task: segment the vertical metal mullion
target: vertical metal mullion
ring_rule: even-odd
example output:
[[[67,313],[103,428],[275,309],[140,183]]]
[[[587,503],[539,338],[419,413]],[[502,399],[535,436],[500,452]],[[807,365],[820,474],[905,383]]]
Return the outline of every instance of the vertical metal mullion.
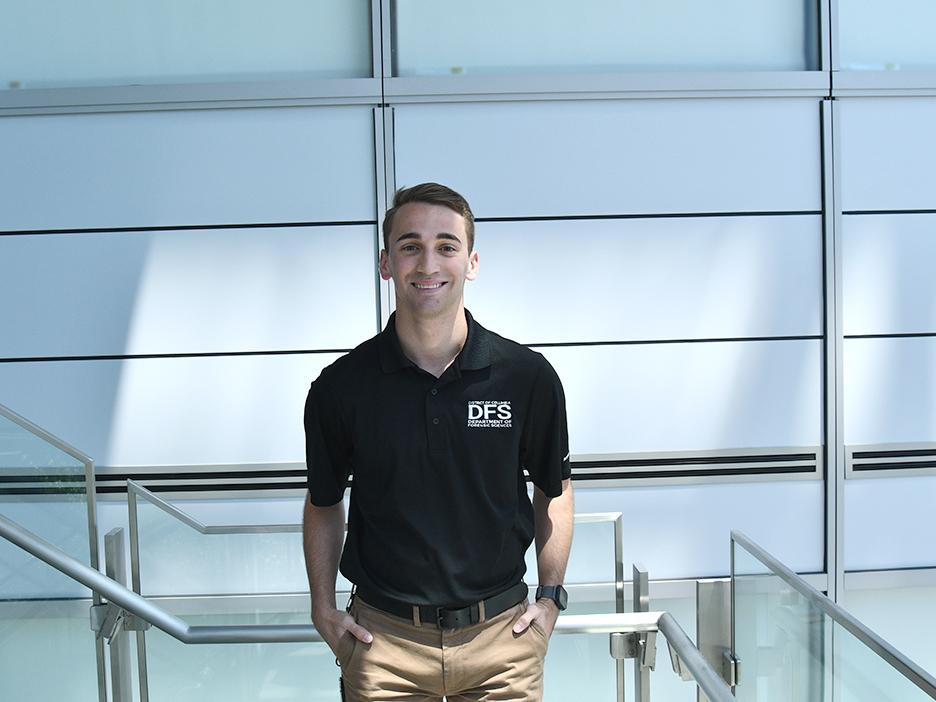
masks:
[[[829,597],[837,603],[842,596],[844,584],[843,550],[844,478],[843,363],[843,337],[840,184],[840,155],[835,143],[838,108],[834,99],[821,100],[823,192],[823,242],[825,289],[824,361],[826,473],[826,558]]]
[[[371,0],[371,39],[372,61],[372,76],[379,79],[382,78],[383,55],[382,38],[382,0]]]
[[[380,247],[382,247],[382,232],[380,228],[385,210],[391,206],[396,189],[395,166],[394,108],[385,105],[383,109],[383,152],[385,199],[385,208],[378,217],[378,239]],[[392,281],[386,281],[380,280],[381,286],[380,304],[381,326],[386,324],[395,307],[395,295]]]
[[[374,2],[379,2],[381,7],[381,13],[382,61],[383,71],[381,76],[384,81],[392,77],[395,73],[394,49],[396,8],[394,0],[374,0]]]
[[[819,0],[818,4],[819,16],[819,64],[818,69],[825,71],[832,71],[832,51],[831,36],[830,32],[832,11],[831,6],[832,0]]]
[[[829,61],[827,69],[833,72],[840,70],[839,14],[839,4],[838,0],[823,0],[824,4],[828,2],[827,13],[828,11],[827,21],[828,25],[827,29],[827,33],[829,44]]]

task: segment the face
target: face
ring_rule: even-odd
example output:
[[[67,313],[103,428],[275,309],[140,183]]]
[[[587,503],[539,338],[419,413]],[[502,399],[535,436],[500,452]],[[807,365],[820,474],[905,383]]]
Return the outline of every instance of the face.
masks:
[[[450,313],[462,306],[465,281],[475,279],[478,268],[478,255],[476,251],[469,252],[464,220],[461,215],[444,206],[413,202],[401,206],[394,216],[387,250],[380,252],[380,272],[383,279],[394,281],[397,309],[424,318]]]

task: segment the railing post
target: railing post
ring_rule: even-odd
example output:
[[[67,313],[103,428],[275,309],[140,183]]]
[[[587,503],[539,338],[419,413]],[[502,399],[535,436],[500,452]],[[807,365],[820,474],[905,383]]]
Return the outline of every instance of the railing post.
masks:
[[[119,622],[109,643],[110,665],[112,696],[113,702],[133,702],[130,671],[130,648],[127,632]],[[126,586],[126,566],[124,552],[124,532],[122,528],[116,528],[105,534],[105,572],[108,577]]]
[[[649,671],[653,663],[647,660],[648,646],[652,644],[655,652],[655,642],[650,641],[647,634],[637,636],[637,649],[634,661],[634,689],[636,702],[650,702],[650,678]],[[648,572],[640,563],[634,563],[633,568],[633,612],[650,612],[649,585]]]
[[[705,579],[696,581],[696,641],[699,651],[709,664],[718,672],[728,685],[733,687],[736,683],[736,668],[731,651],[731,582],[729,577],[722,579]],[[697,702],[709,702],[700,687],[697,693]]]

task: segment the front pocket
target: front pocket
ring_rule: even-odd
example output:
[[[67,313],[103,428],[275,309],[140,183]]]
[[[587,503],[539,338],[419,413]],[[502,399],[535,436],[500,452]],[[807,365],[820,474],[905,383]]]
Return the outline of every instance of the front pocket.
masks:
[[[341,668],[345,668],[350,661],[357,646],[357,640],[350,632],[346,632],[339,641],[338,648],[336,655],[338,663]]]

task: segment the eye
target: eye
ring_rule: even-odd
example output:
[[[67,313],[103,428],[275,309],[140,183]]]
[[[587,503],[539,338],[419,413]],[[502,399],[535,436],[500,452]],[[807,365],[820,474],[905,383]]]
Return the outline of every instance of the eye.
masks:
[[[401,252],[410,253],[418,251],[418,246],[414,244],[405,244],[400,248]]]
[[[440,247],[440,251],[447,254],[456,253],[458,248],[450,244],[445,244]]]

